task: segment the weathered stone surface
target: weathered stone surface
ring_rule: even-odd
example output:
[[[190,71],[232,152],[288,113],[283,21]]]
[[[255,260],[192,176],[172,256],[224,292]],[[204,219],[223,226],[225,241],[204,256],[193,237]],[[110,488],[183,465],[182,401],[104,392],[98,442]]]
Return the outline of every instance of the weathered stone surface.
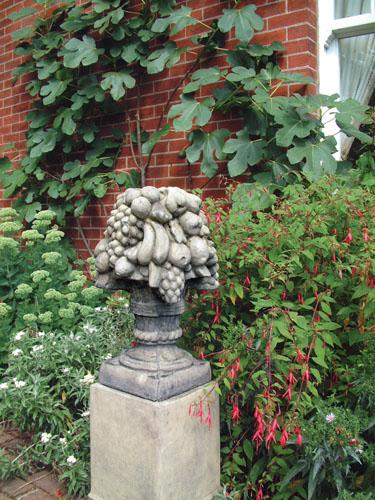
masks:
[[[209,500],[220,489],[220,453],[218,396],[212,389],[211,385],[199,388],[163,402],[152,402],[105,387],[100,384],[94,384],[91,389],[91,490],[89,498],[95,500]],[[202,424],[199,418],[189,416],[189,407],[206,396],[210,406],[212,417],[212,427]]]

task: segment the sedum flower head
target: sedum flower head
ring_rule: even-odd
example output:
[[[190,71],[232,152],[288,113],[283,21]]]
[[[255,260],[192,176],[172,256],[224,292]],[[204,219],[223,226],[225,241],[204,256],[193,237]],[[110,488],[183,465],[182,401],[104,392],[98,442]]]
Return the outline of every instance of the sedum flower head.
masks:
[[[18,217],[18,214],[16,210],[10,207],[6,207],[1,209],[0,210],[0,220],[7,220],[12,219]]]
[[[54,219],[56,216],[55,212],[54,212],[51,210],[42,210],[35,215],[35,219],[38,220],[46,220],[50,221]]]
[[[45,242],[49,244],[51,243],[55,243],[61,241],[61,240],[64,236],[64,232],[61,231],[56,228],[53,228],[48,231],[47,232],[45,238]]]
[[[23,320],[27,323],[35,323],[37,321],[37,317],[36,315],[32,313],[28,313],[23,316]]]
[[[33,292],[33,288],[29,285],[25,283],[22,283],[18,285],[15,291],[15,296],[19,298],[23,299],[27,297]]]
[[[89,287],[85,288],[84,288],[81,293],[83,297],[87,300],[92,300],[96,299],[102,295],[102,290],[96,287],[92,286]]]
[[[49,278],[50,274],[48,271],[44,270],[37,270],[32,273],[31,272],[31,277],[33,281],[33,282],[38,283]]]
[[[14,253],[18,250],[19,246],[18,242],[12,238],[8,237],[0,237],[0,252],[10,251],[10,252]]]
[[[1,302],[0,305],[0,318],[4,318],[5,317],[11,312],[12,308],[8,305],[4,303]]]
[[[44,297],[45,299],[50,300],[61,300],[62,296],[63,297],[62,293],[55,289],[49,289],[45,292]]]
[[[60,260],[61,262],[62,255],[58,252],[47,252],[43,254],[42,253],[42,258],[46,264],[52,265],[57,264]]]
[[[39,321],[43,324],[48,324],[52,322],[53,318],[53,314],[51,311],[47,311],[43,313],[40,313],[38,316],[38,321]]]
[[[69,308],[62,308],[60,309],[59,310],[59,316],[63,319],[72,319],[75,317],[75,313],[73,309]]]
[[[5,233],[14,233],[20,230],[23,226],[20,222],[16,221],[7,221],[0,223],[0,231],[4,232]]]
[[[71,281],[68,285],[68,289],[73,292],[81,291],[84,285],[84,281],[80,280],[73,280],[75,281]]]
[[[89,315],[93,312],[93,308],[89,306],[85,305],[80,305],[79,310],[80,312],[83,317],[87,317]]]
[[[32,229],[39,230],[43,230],[48,227],[50,226],[50,221],[46,220],[35,220],[32,224]]]
[[[43,235],[38,231],[34,229],[30,229],[22,232],[21,237],[26,240],[31,241],[36,241],[42,239],[43,239]]]

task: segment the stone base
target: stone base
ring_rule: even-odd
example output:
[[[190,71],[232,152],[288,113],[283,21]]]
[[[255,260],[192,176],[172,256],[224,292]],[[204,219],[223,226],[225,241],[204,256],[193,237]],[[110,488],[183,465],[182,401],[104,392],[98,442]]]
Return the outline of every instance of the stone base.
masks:
[[[208,362],[194,359],[190,354],[174,346],[153,346],[149,349],[156,359],[146,362],[141,358],[143,365],[152,368],[155,363],[155,370],[140,369],[137,365],[135,354],[132,359],[129,354],[145,348],[146,346],[129,350],[127,359],[127,352],[116,358],[104,362],[100,369],[99,380],[101,384],[131,394],[154,401],[162,401],[207,383],[211,380],[211,370]],[[164,354],[167,349],[182,353],[179,360],[175,354],[170,362]],[[124,365],[134,363],[134,369]],[[180,363],[182,368],[178,369]]]
[[[212,390],[212,383],[163,402],[154,402],[139,398],[95,383],[91,388],[91,490],[89,498],[93,500],[210,500],[220,487],[220,456],[219,411],[218,395]],[[211,430],[196,417],[189,416],[189,406],[197,402],[209,392],[208,396],[204,401],[210,405],[212,416]]]

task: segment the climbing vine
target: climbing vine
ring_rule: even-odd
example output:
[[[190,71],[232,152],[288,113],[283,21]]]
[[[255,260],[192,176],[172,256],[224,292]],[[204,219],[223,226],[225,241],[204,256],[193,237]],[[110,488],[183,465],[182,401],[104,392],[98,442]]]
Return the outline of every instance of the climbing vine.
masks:
[[[276,63],[277,53],[283,49],[277,41],[268,46],[250,43],[255,32],[262,30],[263,22],[253,5],[240,7],[232,1],[219,18],[207,23],[193,16],[189,6],[176,7],[174,0],[144,0],[137,9],[127,0],[90,0],[79,7],[71,0],[55,7],[55,0],[34,0],[35,7],[24,8],[10,16],[12,22],[31,15],[32,23],[13,33],[16,55],[26,57],[14,72],[14,78],[32,75],[26,87],[33,100],[32,110],[28,113],[27,150],[16,169],[7,156],[0,160],[0,180],[6,197],[21,195],[14,204],[29,221],[47,200],[62,224],[67,215],[81,216],[93,199],[101,199],[114,186],[144,185],[155,145],[167,135],[182,131],[188,133],[189,145],[182,153],[189,164],[200,162],[202,172],[210,178],[218,174],[218,161],[226,161],[229,176],[247,175],[248,182],[240,186],[241,194],[251,192],[250,202],[255,210],[273,203],[273,191],[293,181],[298,171],[312,180],[336,171],[338,164],[332,155],[336,149],[336,137],[323,135],[324,115],[330,113],[340,130],[369,144],[373,139],[359,131],[357,124],[365,120],[367,108],[352,100],[340,101],[338,96],[279,96],[279,88],[290,83],[308,84],[313,81],[300,74],[285,73]],[[182,55],[193,43],[196,57],[169,96],[155,130],[144,130],[140,116],[142,81],[177,65]],[[214,112],[239,116],[242,124],[234,134],[223,128],[213,129],[210,123]],[[124,144],[129,146],[135,167],[133,171],[115,171],[116,164]],[[201,33],[178,45],[174,39],[187,26],[201,25]],[[211,64],[212,57],[218,53],[226,55],[227,69],[222,69]],[[198,97],[207,84],[216,87],[208,97]],[[227,40],[229,32],[234,32],[235,42]]]

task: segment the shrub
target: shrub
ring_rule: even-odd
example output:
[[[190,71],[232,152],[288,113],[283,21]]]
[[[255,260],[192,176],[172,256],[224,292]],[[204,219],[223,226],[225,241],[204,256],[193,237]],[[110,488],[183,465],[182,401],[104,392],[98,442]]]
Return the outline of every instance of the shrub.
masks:
[[[365,387],[370,383],[367,362],[374,355],[368,338],[374,316],[374,255],[371,247],[373,239],[371,220],[374,197],[368,189],[337,179],[326,178],[307,187],[298,184],[285,187],[283,197],[276,201],[270,211],[247,211],[247,198],[238,194],[228,200],[207,201],[207,214],[211,220],[211,231],[218,250],[221,283],[218,293],[190,294],[191,306],[187,315],[196,319],[190,322],[184,342],[212,363],[217,383],[216,389],[221,395],[222,472],[227,494],[233,498],[311,498],[315,491],[340,494],[347,488],[349,492],[371,491],[371,450],[373,437],[367,427],[374,396]],[[347,431],[332,448],[329,443],[328,423],[321,417],[333,411]],[[296,462],[300,468],[287,483],[284,478]],[[320,448],[324,448],[324,465],[315,465]],[[365,453],[355,453],[359,442]]]
[[[128,312],[127,303],[118,299],[109,307],[102,308],[87,317],[87,322],[69,334],[59,330],[46,333],[28,329],[15,335],[10,345],[9,365],[3,375],[0,387],[0,412],[2,419],[8,420],[20,430],[32,432],[32,439],[19,454],[17,459],[6,459],[4,454],[0,455],[0,478],[4,479],[15,473],[21,474],[28,471],[31,463],[53,466],[67,486],[68,493],[76,498],[87,494],[89,486],[89,390],[92,383],[96,380],[98,371],[103,360],[116,355],[130,343],[132,328],[132,317]]]
[[[30,229],[25,230],[16,211],[11,208],[0,209],[0,298],[0,362],[4,362],[10,335],[27,328],[37,331],[57,331],[68,332],[85,319],[103,299],[103,291],[87,284],[87,277],[83,271],[82,261],[75,261],[75,253],[70,243],[64,238],[64,234],[53,222],[55,215],[49,209],[36,214]]]

